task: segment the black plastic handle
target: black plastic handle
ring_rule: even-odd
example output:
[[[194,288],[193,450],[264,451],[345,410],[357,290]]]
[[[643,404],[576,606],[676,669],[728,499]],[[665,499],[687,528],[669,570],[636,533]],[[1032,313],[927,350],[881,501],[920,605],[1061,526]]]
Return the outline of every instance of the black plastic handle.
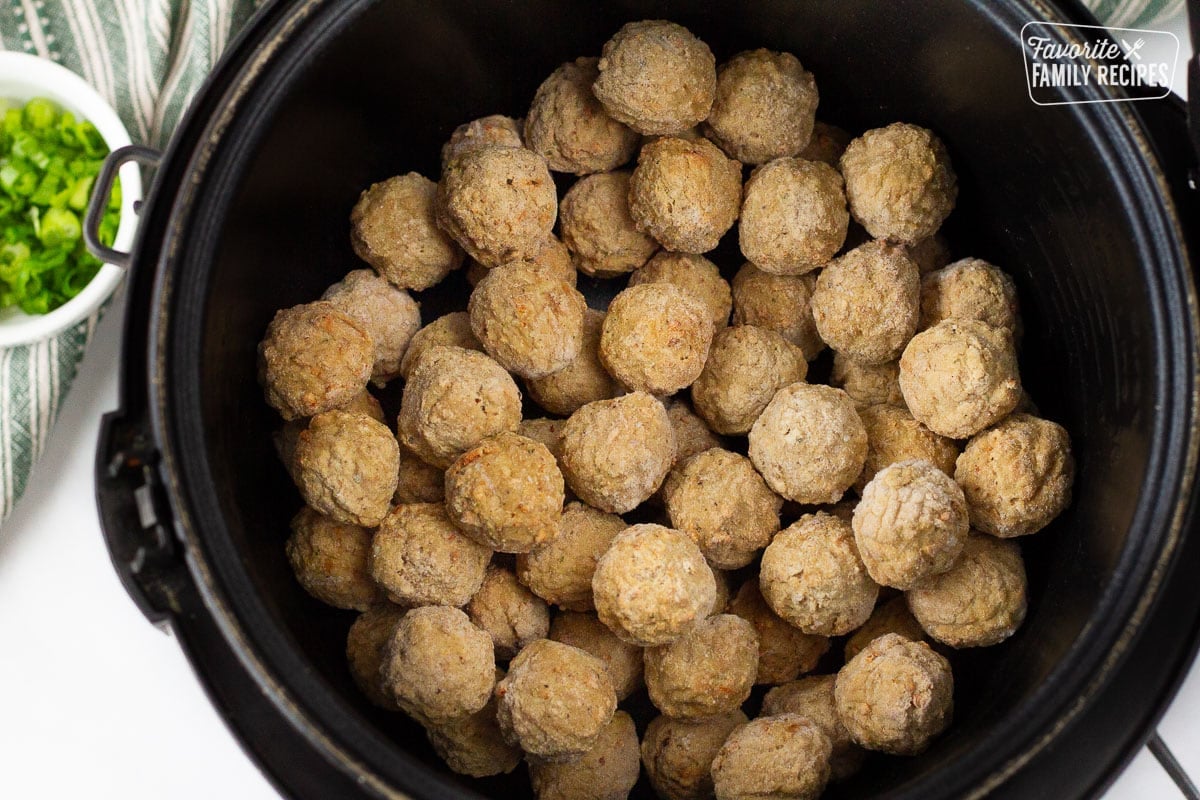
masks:
[[[122,166],[131,161],[153,168],[157,167],[163,155],[158,151],[141,145],[126,145],[108,154],[93,185],[86,212],[82,233],[85,244],[90,253],[102,261],[127,269],[131,261],[131,254],[117,250],[104,244],[99,238],[99,227],[108,204],[114,182]]]

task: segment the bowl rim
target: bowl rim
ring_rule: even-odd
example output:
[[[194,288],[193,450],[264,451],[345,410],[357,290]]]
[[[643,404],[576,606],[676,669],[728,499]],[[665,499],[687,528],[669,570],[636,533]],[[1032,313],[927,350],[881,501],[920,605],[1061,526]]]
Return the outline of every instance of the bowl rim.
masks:
[[[0,97],[23,102],[34,97],[46,97],[81,118],[91,121],[102,136],[110,152],[133,142],[130,135],[113,107],[83,78],[56,62],[26,53],[0,51]],[[125,269],[111,263],[103,263],[93,278],[78,294],[56,309],[40,315],[29,315],[17,309],[6,309],[0,317],[0,348],[28,344],[49,338],[88,318],[114,294],[123,281]],[[131,248],[137,229],[137,215],[135,207],[142,199],[142,182],[136,164],[128,164],[120,170],[122,198],[118,228],[114,242],[114,249],[127,251]]]

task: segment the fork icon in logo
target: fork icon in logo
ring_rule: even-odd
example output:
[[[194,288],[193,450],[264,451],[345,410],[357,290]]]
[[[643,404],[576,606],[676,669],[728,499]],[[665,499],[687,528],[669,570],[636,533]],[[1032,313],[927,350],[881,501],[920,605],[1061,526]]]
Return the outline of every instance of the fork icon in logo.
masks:
[[[1138,39],[1131,45],[1122,38],[1120,41],[1127,57],[1131,57],[1140,61],[1144,57],[1137,51],[1142,48],[1145,43],[1145,40],[1141,38]]]

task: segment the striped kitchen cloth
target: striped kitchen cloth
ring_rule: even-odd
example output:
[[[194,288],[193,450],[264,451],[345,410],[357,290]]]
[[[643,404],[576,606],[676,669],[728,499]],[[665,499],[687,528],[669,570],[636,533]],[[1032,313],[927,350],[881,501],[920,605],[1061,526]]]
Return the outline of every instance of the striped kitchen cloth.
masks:
[[[0,46],[55,60],[86,78],[117,110],[135,142],[163,147],[197,89],[234,35],[263,0],[8,0],[7,12],[0,1]],[[101,313],[49,341],[0,351],[0,523],[23,493],[33,463],[43,450],[61,402],[72,381],[99,319]],[[1098,17],[1117,27],[1148,26],[1182,10],[1185,0],[1083,0]]]

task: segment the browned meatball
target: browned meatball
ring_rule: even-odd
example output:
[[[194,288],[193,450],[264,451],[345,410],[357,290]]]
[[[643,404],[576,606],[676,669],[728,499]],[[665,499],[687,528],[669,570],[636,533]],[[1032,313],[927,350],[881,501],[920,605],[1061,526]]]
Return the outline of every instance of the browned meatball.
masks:
[[[904,398],[899,386],[899,360],[876,365],[866,365],[858,363],[840,353],[835,353],[830,383],[842,389],[849,395],[861,412],[862,408],[882,404],[905,408]]]
[[[839,168],[840,159],[846,147],[853,138],[849,133],[838,127],[816,120],[814,124],[811,137],[807,146],[797,155],[800,159],[823,162],[835,168]]]
[[[288,422],[271,436],[277,455],[292,479],[299,488],[299,480],[295,460],[295,453],[301,434],[308,426],[309,419],[297,419]],[[365,415],[381,423],[387,424],[380,402],[364,389],[336,410]]]
[[[829,739],[832,746],[830,766],[832,780],[842,780],[857,772],[866,753],[855,744],[837,716],[834,692],[836,675],[818,675],[805,677],[771,689],[763,698],[762,716],[776,716],[784,714],[795,714],[806,718],[817,726]]]
[[[811,360],[826,347],[818,335],[811,308],[811,297],[815,279],[812,274],[797,276],[774,275],[760,270],[751,263],[745,263],[732,280],[733,308],[733,325],[751,325],[772,330],[802,349],[807,359]]]
[[[397,425],[400,442],[431,465],[446,468],[463,453],[491,435],[516,429],[521,419],[521,400],[520,393],[510,375],[496,362],[484,354],[455,347],[433,347],[424,354],[412,370],[404,392]]]
[[[637,733],[632,719],[625,711],[617,711],[602,731],[593,746],[578,759],[567,762],[550,762],[532,758],[529,762],[530,777],[535,796],[540,800],[626,800],[640,774],[639,747]]]
[[[773,331],[749,325],[736,325],[720,331],[714,338],[704,368],[691,387],[693,403],[698,413],[716,433],[731,435],[748,433],[757,419],[778,390],[805,379],[808,365],[803,350]]]
[[[508,674],[496,687],[499,723],[506,740],[520,745],[528,755],[547,761],[569,761],[579,757],[593,747],[612,718],[616,708],[615,693],[602,662],[580,649],[546,639],[539,639],[523,649],[511,663]]]
[[[721,569],[735,569],[747,566],[779,530],[779,516],[783,500],[771,490],[746,457],[720,448],[713,448],[692,457],[675,468],[668,476],[664,485],[663,495],[672,526],[688,534],[698,545],[711,565]]]
[[[551,273],[573,287],[577,285],[578,275],[569,251],[557,236],[551,235],[544,241],[535,254],[505,263],[518,264],[528,267],[539,267]],[[490,272],[490,268],[470,258],[466,273],[466,279],[473,288]]]
[[[579,502],[575,502],[566,506],[561,516],[557,535],[527,554],[518,555],[517,572],[519,579],[541,598],[564,609],[576,611],[589,611],[594,609],[591,586],[596,564],[615,538],[627,526],[621,518],[598,510]]]
[[[949,726],[953,710],[953,679],[949,662],[923,642],[911,642],[897,635],[889,634],[875,640],[843,667],[836,679],[835,694],[838,716],[854,741],[864,748],[899,755],[915,755],[924,751],[931,740]]]
[[[925,633],[921,626],[912,615],[904,595],[899,595],[879,605],[865,624],[847,640],[844,651],[844,660],[849,661],[875,639],[887,634],[897,634],[910,641],[924,641]]]
[[[760,590],[765,600],[780,617],[806,633],[827,636],[843,635],[861,626],[869,617],[875,605],[879,588],[867,573],[857,550],[851,525],[829,513],[806,514],[774,538],[763,553],[759,578]]]
[[[737,710],[748,697],[756,680],[758,661],[757,633],[751,623],[735,615],[719,614],[702,620],[674,642],[645,649],[645,678],[650,699],[659,710],[671,717],[700,719],[721,716]]]
[[[1022,393],[1011,332],[990,326],[977,320],[949,319],[913,337],[900,360],[899,382],[906,404],[914,417],[936,433],[955,439],[967,438],[1006,417],[1020,401]]]
[[[741,169],[738,162],[728,158],[714,145],[706,140],[690,141],[670,136],[643,146],[631,179],[629,197],[630,212],[639,229],[651,235],[668,250],[689,253],[704,253],[713,249],[738,218],[742,197]]]
[[[881,469],[897,462],[918,459],[930,462],[948,475],[953,475],[954,467],[959,451],[954,441],[934,433],[913,418],[905,409],[885,404],[863,407],[858,411],[868,435],[868,449],[866,462],[862,472],[854,486],[859,494]]]
[[[933,639],[956,648],[992,646],[1010,637],[1024,620],[1027,606],[1025,567],[1017,544],[981,534],[972,534],[968,539],[960,559],[949,571],[929,578],[907,593],[908,606],[921,626]]]
[[[779,716],[758,718],[734,730],[721,748],[713,761],[712,770],[716,800],[759,800],[763,798],[776,798],[780,800],[815,800],[822,792],[830,777],[831,742],[819,726],[806,717],[794,714],[784,714]]]
[[[620,386],[605,369],[599,358],[600,337],[606,313],[586,308],[583,323],[583,334],[580,348],[575,357],[563,368],[549,375],[527,380],[526,384],[530,397],[548,412],[568,416],[587,403],[616,397],[621,391]]]
[[[615,538],[611,546],[598,563],[593,579],[594,600],[599,618],[623,640],[641,646],[666,644],[680,637],[708,613],[715,601],[715,580],[698,547],[683,533],[657,524],[641,524],[629,527]]]
[[[920,282],[916,266],[907,256],[902,248],[880,241],[872,241],[858,247],[830,263],[818,276],[812,298],[813,317],[822,339],[835,350],[862,364],[880,364],[897,359],[916,330],[919,317]]]
[[[522,420],[517,429],[518,434],[543,444],[549,449],[556,459],[560,459],[560,440],[562,428],[565,424],[565,420],[545,418],[533,418]]]
[[[374,343],[362,325],[325,300],[282,310],[276,313],[258,347],[260,380],[264,389],[267,403],[287,421],[307,417],[343,406],[363,390],[371,374],[374,362]]]
[[[826,386],[795,383],[778,391],[753,426],[749,435],[749,457],[771,488],[784,497],[802,503],[836,503],[861,472],[867,452],[867,434],[850,398],[843,391]]]
[[[376,526],[387,512],[397,484],[399,452],[396,440],[387,426],[366,415],[334,410],[316,415],[297,439],[295,454],[295,467],[298,486],[307,503],[318,511],[339,521],[369,527]]]
[[[613,118],[644,134],[673,134],[691,128],[708,116],[713,103],[716,87],[715,59],[707,45],[680,25],[665,20],[645,20],[626,24],[604,45],[598,66],[600,74],[593,86],[594,94]]]
[[[863,490],[862,500],[854,511],[853,527],[859,552],[872,578],[878,583],[900,589],[910,589],[926,578],[949,570],[960,556],[969,531],[966,501],[960,486],[929,461],[914,460],[895,463],[879,471]]]
[[[755,627],[759,641],[759,662],[756,683],[769,685],[786,683],[815,668],[819,660],[829,649],[830,643],[827,637],[806,634],[780,618],[771,609],[761,595],[757,580],[752,578],[743,584],[729,606],[729,611],[747,620]]]
[[[525,122],[525,138],[529,149],[543,156],[552,170],[582,175],[612,170],[628,162],[636,149],[640,139],[638,133],[609,116],[592,91],[592,85],[599,76],[598,58],[580,58],[563,64],[538,87]]]
[[[679,464],[691,457],[712,448],[722,446],[722,442],[684,400],[675,399],[667,402],[666,407],[668,416],[676,441],[676,455],[673,465]]]
[[[582,407],[567,420],[561,435],[561,465],[566,482],[581,500],[604,511],[623,513],[633,509],[657,490],[673,463],[675,454],[674,436],[666,410],[660,401],[643,392],[634,392],[614,399],[594,402]]]
[[[495,682],[496,673],[492,642],[487,633],[474,626],[460,609],[441,606],[430,606],[411,610],[405,614],[386,647],[381,675],[385,689],[391,692],[400,707],[424,725],[437,725],[464,718],[483,709],[490,699]]]
[[[496,565],[490,565],[479,589],[464,608],[472,622],[491,636],[497,660],[509,660],[530,642],[547,636],[550,622],[547,604],[518,582],[516,576],[509,570]]]
[[[404,447],[399,447],[399,462],[398,479],[393,499],[394,504],[421,503],[444,503],[444,470],[426,463],[419,458],[416,454]]]
[[[828,263],[845,242],[849,220],[841,175],[827,164],[791,158],[780,158],[756,168],[746,184],[739,228],[739,242],[742,254],[760,269],[772,274],[797,275],[810,272]]]
[[[390,692],[385,690],[382,682],[381,673],[386,646],[394,634],[406,611],[403,607],[384,602],[370,607],[358,616],[348,631],[346,649],[347,662],[352,677],[358,687],[372,704],[390,711],[400,710]]]
[[[287,558],[300,585],[314,598],[337,608],[365,611],[383,599],[381,591],[372,579],[367,565],[372,540],[370,531],[354,525],[335,521],[305,506],[291,521],[291,534],[284,546]]]
[[[436,199],[436,216],[438,225],[458,242],[470,256],[485,266],[492,267],[514,260],[533,257],[551,234],[557,214],[557,196],[555,187],[544,159],[529,150],[502,146],[487,146],[458,155],[447,164],[438,187]]]
[[[611,374],[627,388],[660,396],[669,395],[691,384],[702,372],[712,339],[713,328],[708,310],[689,293],[671,284],[645,284],[626,288],[613,299],[603,323],[599,350],[600,360]]]
[[[634,286],[650,283],[670,283],[691,294],[709,309],[715,330],[719,331],[727,325],[732,307],[732,297],[729,283],[722,278],[718,267],[708,259],[699,255],[659,251],[646,264],[631,275],[629,285]]]
[[[848,145],[840,163],[852,215],[874,238],[906,243],[915,243],[935,233],[952,210],[957,196],[957,183],[945,146],[931,131],[911,124],[895,123],[886,127],[868,131]]]
[[[412,338],[400,364],[400,375],[407,380],[416,363],[428,350],[438,346],[447,346],[483,352],[483,347],[471,329],[469,316],[466,311],[448,313],[434,320],[416,332]]]
[[[466,537],[452,523],[441,504],[410,504],[396,507],[386,516],[376,532],[371,548],[370,573],[396,602],[416,606],[432,605],[463,606],[480,589],[492,554],[490,550]]]
[[[439,228],[435,220],[435,198],[437,186],[434,182],[412,171],[373,185],[363,193],[351,213],[351,243],[356,254],[390,282],[403,289],[423,290],[433,286],[462,265],[464,253],[451,238]]]
[[[819,93],[812,75],[804,69],[794,54],[758,49],[737,54],[718,69],[715,100],[705,125],[710,136],[732,157],[746,164],[760,164],[777,158],[796,155],[810,141]]]
[[[412,338],[421,326],[419,306],[405,291],[396,287],[370,270],[356,270],[347,274],[343,279],[326,290],[322,297],[359,323],[374,342],[374,361],[371,378],[378,384],[384,384],[399,374],[401,360]]]
[[[580,649],[594,656],[603,663],[613,685],[618,701],[622,701],[644,685],[643,678],[644,673],[642,648],[622,641],[592,613],[563,612],[556,615],[551,625],[548,638]]]
[[[427,738],[434,750],[453,772],[478,778],[510,773],[521,763],[523,753],[519,747],[505,741],[501,733],[496,714],[497,702],[494,695],[483,709],[468,716],[445,723],[426,725]]]
[[[523,121],[502,115],[496,114],[483,117],[458,126],[453,132],[447,143],[443,145],[441,152],[441,162],[443,170],[454,158],[467,152],[489,146],[504,146],[518,148],[523,146],[522,135]]]
[[[1070,504],[1074,465],[1068,434],[1059,424],[1026,414],[1015,414],[999,424],[975,436],[958,459],[954,475],[964,491],[972,525],[987,533],[1005,538],[1030,534],[1041,530]]]
[[[722,716],[704,720],[679,720],[664,715],[657,717],[648,724],[641,746],[642,762],[655,793],[664,800],[710,800],[714,797],[711,770],[712,761],[731,732],[749,720],[739,709]]]
[[[585,274],[605,278],[627,273],[642,267],[658,248],[658,242],[648,234],[639,230],[630,214],[629,191],[631,174],[627,170],[587,176],[575,183],[562,199],[562,240],[573,255],[577,268]]]

